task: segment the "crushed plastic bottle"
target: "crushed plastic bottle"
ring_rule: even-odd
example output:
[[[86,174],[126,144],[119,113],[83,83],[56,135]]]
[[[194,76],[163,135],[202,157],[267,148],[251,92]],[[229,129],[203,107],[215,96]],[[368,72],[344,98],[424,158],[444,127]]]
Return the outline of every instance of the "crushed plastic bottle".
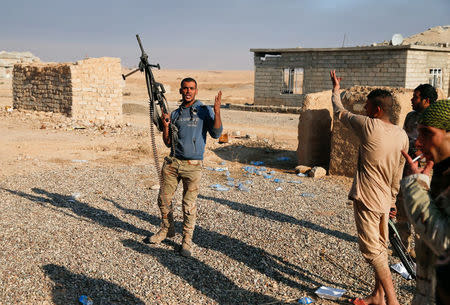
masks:
[[[246,180],[245,183],[246,184],[250,185],[254,183],[253,182],[252,180]]]
[[[230,172],[228,170],[226,171],[225,172],[225,176],[228,176],[226,177],[230,176]]]
[[[224,172],[228,171],[228,168],[226,167],[218,167],[213,169],[216,171],[219,172]]]
[[[222,161],[222,162],[218,164],[223,166],[224,165],[226,165],[226,161]]]
[[[304,183],[302,181],[298,180],[290,180],[286,182],[288,182],[289,183],[300,184]]]
[[[283,157],[279,157],[278,156],[277,161],[288,161],[292,159],[290,157],[282,156]]]
[[[253,166],[245,166],[241,168],[248,173],[252,174],[256,172],[256,168]]]
[[[263,173],[259,170],[256,170],[255,173],[256,175],[261,176],[262,174]]]
[[[235,179],[231,177],[227,177],[227,181],[234,181]]]
[[[229,181],[227,182],[227,186],[234,187],[235,186],[234,183],[235,182]]]
[[[261,167],[257,170],[262,171],[267,171],[267,168],[263,167]]]
[[[299,177],[307,177],[307,175],[303,173],[302,173],[295,174]]]
[[[205,167],[206,170],[214,171],[214,168],[210,167]]]
[[[78,300],[81,304],[86,305],[92,305],[94,304],[92,299],[89,297],[85,295],[81,295]]]
[[[311,299],[312,298],[307,297],[303,297],[299,299],[298,302],[300,304],[311,304],[315,302]]]
[[[227,191],[230,189],[227,187],[223,186],[220,184],[213,184],[215,185],[211,185],[210,188],[211,188],[218,191]]]
[[[302,193],[301,196],[304,197],[315,197],[315,194],[311,193]]]
[[[265,179],[271,179],[273,176],[269,174],[264,173],[263,176]]]
[[[75,192],[71,194],[71,198],[75,200],[77,200],[83,195],[79,192]]]
[[[264,165],[264,162],[262,161],[251,161],[250,164],[253,165],[257,166]]]
[[[248,188],[241,183],[240,182],[237,186],[237,188],[239,191],[248,192],[250,191]]]
[[[273,182],[278,183],[283,183],[284,181],[284,180],[279,178],[275,178],[273,181]]]
[[[275,190],[277,191],[281,191],[283,189],[281,187],[277,187]]]

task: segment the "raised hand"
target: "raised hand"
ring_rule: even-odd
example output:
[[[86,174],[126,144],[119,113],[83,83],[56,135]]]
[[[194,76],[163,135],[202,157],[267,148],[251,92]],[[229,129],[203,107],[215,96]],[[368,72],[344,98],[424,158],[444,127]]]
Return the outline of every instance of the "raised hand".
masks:
[[[216,114],[220,112],[221,102],[222,93],[220,90],[217,95],[216,97],[215,95],[214,111],[215,115]]]
[[[333,91],[337,91],[340,90],[340,82],[342,79],[341,77],[337,77],[336,74],[335,70],[331,70],[330,72],[330,76],[333,86]]]

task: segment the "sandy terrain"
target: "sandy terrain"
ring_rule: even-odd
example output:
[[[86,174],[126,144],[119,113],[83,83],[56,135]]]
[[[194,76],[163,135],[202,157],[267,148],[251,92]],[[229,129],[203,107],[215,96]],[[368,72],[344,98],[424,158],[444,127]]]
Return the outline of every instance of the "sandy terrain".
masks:
[[[197,80],[199,91],[198,98],[203,101],[212,102],[214,97],[220,89],[223,91],[223,103],[240,104],[253,103],[253,93],[254,87],[253,85],[254,71],[215,71],[159,70],[153,69],[155,80],[163,84],[167,92],[166,97],[169,102],[175,102],[179,100],[180,96],[178,90],[180,86],[180,81],[186,77],[191,77]],[[142,72],[137,72],[125,80],[124,97],[124,103],[147,101],[147,93],[145,90],[145,80]],[[130,70],[124,70],[125,74]]]
[[[142,164],[151,161],[148,131],[149,127],[147,95],[143,74],[139,72],[126,79],[124,90],[124,122],[131,126],[109,130],[73,130],[74,123],[60,114],[51,115],[37,112],[19,112],[15,110],[11,113],[5,112],[5,107],[12,105],[11,90],[8,83],[0,84],[0,94],[1,116],[0,127],[1,139],[0,152],[2,156],[1,173],[7,174],[29,169],[34,166],[42,166],[42,162],[52,165],[68,162],[73,159],[80,159],[108,163]],[[238,103],[251,102],[253,94],[253,71],[194,71],[163,70],[155,72],[155,78],[166,86],[170,110],[176,109],[179,95],[177,88],[181,79],[189,75],[197,79],[199,86],[199,98],[207,104],[211,104],[214,96],[218,90],[223,90],[223,102]],[[298,116],[290,114],[258,113],[244,112],[222,109],[225,131],[231,134],[250,135],[265,146],[276,145],[290,152],[294,159],[297,142],[297,132]],[[166,150],[158,136],[157,141],[161,154],[165,154]],[[208,152],[206,158],[214,158],[215,154]],[[216,145],[215,140],[207,144]]]

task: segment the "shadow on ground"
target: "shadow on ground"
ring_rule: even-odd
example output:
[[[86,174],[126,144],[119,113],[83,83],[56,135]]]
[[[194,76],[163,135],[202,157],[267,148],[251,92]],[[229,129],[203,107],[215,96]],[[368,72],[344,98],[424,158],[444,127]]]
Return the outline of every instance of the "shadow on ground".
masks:
[[[67,216],[77,218],[76,216],[70,213],[70,211],[80,217],[79,220],[84,221],[91,221],[99,224],[105,227],[118,231],[123,230],[143,236],[147,236],[151,233],[146,230],[138,228],[132,224],[123,221],[116,216],[104,210],[92,207],[88,204],[78,200],[71,196],[54,193],[38,188],[32,188],[32,191],[36,194],[30,194],[23,192],[0,188],[8,192],[35,202],[43,206],[64,214]]]
[[[214,201],[220,204],[225,205],[234,210],[253,216],[274,221],[289,223],[301,226],[322,233],[347,241],[352,242],[358,242],[356,237],[340,231],[327,228],[317,224],[304,220],[300,220],[294,217],[275,211],[269,210],[262,208],[253,206],[243,203],[236,202],[224,199],[214,197],[206,196],[200,194],[198,197],[205,200],[209,200]]]
[[[277,255],[274,255],[262,249],[248,244],[238,239],[216,232],[205,229],[197,224],[195,231],[193,241],[197,246],[213,250],[221,253],[236,261],[241,262],[250,268],[259,272],[278,282],[299,290],[311,293],[320,286],[325,285],[339,286],[348,289],[352,288],[323,278],[308,270],[290,263]],[[116,208],[120,209],[125,213],[133,215],[154,225],[160,224],[159,218],[139,210],[125,208],[112,200],[103,198],[105,200],[111,202]],[[165,243],[172,246],[177,249],[179,246],[167,240]],[[180,228],[177,232],[181,231],[181,224],[176,222],[176,228]],[[303,281],[311,285],[304,285],[298,281]],[[189,266],[189,260],[185,263]],[[189,282],[191,280],[185,279]]]
[[[253,146],[250,142],[249,145],[243,146],[245,145],[233,144],[224,146],[213,149],[213,151],[216,155],[225,160],[242,163],[243,164],[250,164],[251,161],[263,161],[265,166],[273,168],[282,169],[286,170],[287,169],[293,170],[297,164],[297,159],[296,152],[294,151],[279,149],[275,149],[268,146],[263,148],[259,143],[258,146]]]
[[[252,292],[239,287],[232,281],[220,272],[195,258],[183,258],[171,251],[164,249],[155,247],[151,247],[133,240],[132,239],[122,240],[123,245],[140,253],[153,256],[160,263],[164,266],[173,274],[184,280],[200,292],[209,298],[214,300],[220,304],[247,304],[270,303],[274,302],[279,304],[275,298],[255,292]]]
[[[295,265],[276,255],[269,253],[263,249],[248,244],[240,240],[217,232],[211,231],[197,225],[195,231],[193,240],[196,245],[219,252],[276,281],[301,291],[311,293],[320,286],[324,285],[339,286],[346,289],[354,289],[322,277],[307,269]],[[272,297],[248,291],[238,287],[222,273],[195,259],[186,261],[176,254],[169,256],[167,250],[158,249],[130,240],[125,240],[122,244],[141,253],[153,255],[174,274],[181,277],[196,289],[221,303],[231,303],[236,304],[258,299],[263,302],[274,301]],[[69,196],[49,192],[39,188],[32,189],[37,195],[4,189],[9,192],[35,202],[42,206],[64,214],[69,217],[74,217],[82,221],[92,221],[105,227],[117,230],[125,230],[138,235],[147,236],[153,234],[124,221],[106,211],[92,207]],[[291,222],[325,232],[324,228],[311,223],[304,223],[286,215],[234,202],[219,202],[217,198],[200,195],[200,198],[211,200],[228,205],[249,214],[256,214],[257,210],[268,219]],[[48,265],[45,270],[55,282],[65,282],[64,278],[81,279],[91,281],[95,287],[99,287],[97,281],[106,285],[106,281],[90,279],[82,275],[72,274],[63,267]],[[108,198],[102,198],[124,213],[132,215],[155,226],[160,223],[159,218],[140,210],[127,208]],[[224,287],[215,292],[213,282],[223,282]],[[181,223],[176,222],[177,232],[181,232]],[[132,299],[132,295],[125,291],[121,294]],[[170,241],[165,241],[176,249],[177,245]],[[66,295],[73,296],[75,292],[70,290]],[[74,212],[78,217],[65,210]],[[59,304],[67,304],[64,302],[55,302]],[[92,296],[97,292],[93,291]]]
[[[59,266],[54,264],[49,264],[42,267],[45,273],[55,284],[52,290],[52,301],[57,305],[80,304],[77,299],[82,295],[87,295],[92,299],[94,304],[145,304],[144,302],[122,287],[108,281],[100,279],[94,279],[81,274],[77,274],[72,272],[63,266]]]

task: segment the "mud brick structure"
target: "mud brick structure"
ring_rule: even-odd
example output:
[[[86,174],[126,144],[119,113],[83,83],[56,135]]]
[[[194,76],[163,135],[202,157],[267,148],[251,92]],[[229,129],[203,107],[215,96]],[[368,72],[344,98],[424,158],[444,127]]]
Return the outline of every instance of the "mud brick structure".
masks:
[[[113,124],[122,122],[122,90],[123,82],[121,76],[121,68],[120,59],[104,57],[81,60],[74,63],[45,63],[15,64],[13,71],[13,108],[62,113],[80,121]]]
[[[331,90],[315,93],[305,95],[304,101],[300,111],[298,126],[298,145],[297,152],[298,164],[312,167],[317,165],[328,169],[330,160],[331,138],[333,123],[333,113],[331,101]]]
[[[450,70],[450,48],[446,47],[414,45],[401,45],[397,46],[350,47],[340,48],[298,48],[276,49],[250,49],[254,54],[255,75],[254,98],[254,105],[280,105],[301,107],[306,95],[330,89],[329,70],[335,69],[339,76],[343,77],[341,88],[348,88],[356,85],[363,86],[383,86],[413,89],[422,83],[429,83],[443,90],[446,96],[449,96]]]

